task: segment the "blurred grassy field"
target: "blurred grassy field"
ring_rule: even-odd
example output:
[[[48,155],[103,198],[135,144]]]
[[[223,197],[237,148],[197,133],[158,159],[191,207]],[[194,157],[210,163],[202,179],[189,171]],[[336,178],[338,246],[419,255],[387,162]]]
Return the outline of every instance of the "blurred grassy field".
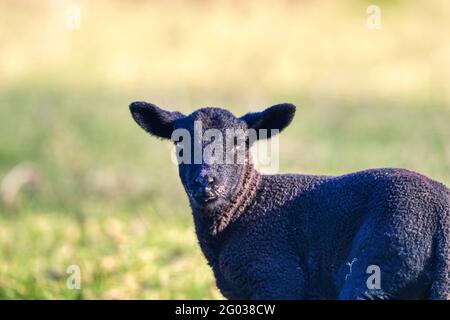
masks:
[[[366,26],[368,1],[350,1],[94,1],[1,1],[0,9],[0,298],[141,299],[220,298],[211,273],[197,245],[187,201],[177,177],[177,168],[170,163],[170,145],[150,138],[132,122],[127,106],[133,100],[146,100],[188,113],[203,105],[224,106],[239,114],[281,102],[291,102],[298,105],[297,117],[281,138],[280,172],[340,174],[372,167],[407,167],[450,185],[450,1],[378,1],[382,14],[382,29],[369,31]],[[81,291],[66,288],[66,268],[78,264],[81,269]],[[66,29],[67,5],[78,4],[81,13],[80,30]]]

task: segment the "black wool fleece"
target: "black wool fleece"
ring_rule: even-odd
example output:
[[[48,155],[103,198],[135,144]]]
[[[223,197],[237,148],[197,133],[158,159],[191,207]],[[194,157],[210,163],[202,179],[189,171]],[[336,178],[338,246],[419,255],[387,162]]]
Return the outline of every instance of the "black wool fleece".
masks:
[[[250,162],[248,152],[246,162],[239,167],[226,170],[237,170],[238,182],[232,186],[230,180],[218,178],[218,183],[225,180],[231,192],[226,196],[222,195],[221,204],[214,207],[203,205],[193,195],[193,181],[197,174],[196,167],[179,165],[180,176],[190,201],[199,243],[214,273],[219,288],[225,297],[232,299],[450,299],[450,191],[446,186],[417,173],[403,169],[372,169],[340,176],[323,176],[294,174],[264,175],[258,173]],[[130,107],[134,118],[140,126],[153,135],[168,138],[173,129],[181,126],[190,130],[193,120],[203,119],[220,127],[276,128],[281,130],[291,122],[295,108],[287,104],[274,106],[260,113],[251,113],[237,119],[227,111],[219,108],[202,108],[188,116],[163,110],[146,102],[135,102]],[[379,287],[369,287],[370,266],[376,266],[380,272]],[[210,171],[220,175],[224,167],[204,168],[198,172]]]

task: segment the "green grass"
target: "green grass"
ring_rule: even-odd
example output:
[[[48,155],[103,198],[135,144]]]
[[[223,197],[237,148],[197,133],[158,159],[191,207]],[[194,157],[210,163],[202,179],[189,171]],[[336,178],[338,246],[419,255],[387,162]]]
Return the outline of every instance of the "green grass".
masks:
[[[372,167],[406,167],[450,185],[450,147],[449,46],[444,40],[449,24],[447,3],[436,1],[414,4],[382,2],[383,28],[377,34],[365,28],[365,5],[359,1],[292,5],[270,2],[264,7],[253,1],[238,6],[222,3],[203,7],[190,2],[124,4],[117,0],[110,5],[80,2],[83,17],[81,30],[67,31],[59,14],[64,8],[50,3],[24,11],[16,3],[0,4],[0,79],[0,182],[20,168],[36,177],[34,184],[26,184],[10,199],[4,199],[11,186],[2,187],[0,202],[0,299],[91,299],[95,298],[140,299],[189,299],[220,298],[210,270],[197,244],[186,197],[178,179],[177,168],[170,162],[170,144],[148,137],[132,120],[127,107],[132,100],[144,99],[188,113],[202,105],[226,106],[238,115],[284,101],[298,104],[297,116],[291,126],[280,136],[280,172],[340,174]],[[66,284],[70,264],[81,267],[81,290],[69,290]]]
[[[25,299],[97,298],[116,299],[143,298],[148,299],[212,298],[217,296],[208,269],[195,245],[194,233],[188,223],[178,221],[161,221],[136,212],[133,217],[115,214],[109,215],[91,210],[92,217],[86,217],[81,220],[54,212],[31,211],[12,217],[2,217],[1,258],[3,263],[0,269],[0,296],[4,298]],[[71,290],[66,287],[68,265],[78,265],[81,269],[81,290]]]

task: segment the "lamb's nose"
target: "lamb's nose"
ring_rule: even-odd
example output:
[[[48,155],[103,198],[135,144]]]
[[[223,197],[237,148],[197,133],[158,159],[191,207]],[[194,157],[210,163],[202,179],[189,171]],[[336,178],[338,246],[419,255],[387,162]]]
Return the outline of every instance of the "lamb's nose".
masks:
[[[197,201],[202,202],[208,202],[214,200],[216,197],[213,186],[215,179],[212,177],[197,177],[194,181],[194,185],[195,185],[193,194]]]
[[[205,187],[203,188],[209,187],[214,184],[215,180],[213,177],[209,176],[202,177],[200,176],[194,180],[196,186],[199,187]]]

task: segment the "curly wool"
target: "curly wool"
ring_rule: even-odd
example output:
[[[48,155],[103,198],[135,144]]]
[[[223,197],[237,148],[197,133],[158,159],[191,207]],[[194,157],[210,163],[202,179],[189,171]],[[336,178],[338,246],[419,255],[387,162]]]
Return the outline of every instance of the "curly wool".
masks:
[[[449,283],[450,261],[450,192],[445,186],[417,173],[402,169],[373,169],[337,177],[305,175],[260,175],[252,166],[248,166],[232,205],[213,217],[194,209],[194,217],[199,243],[215,275],[218,287],[225,297],[232,299],[404,299],[448,299],[450,295]],[[367,268],[371,265],[379,266],[381,273],[381,289],[367,289]]]
[[[219,211],[214,213],[212,219],[210,216],[209,232],[211,235],[216,236],[226,228],[232,222],[240,217],[255,198],[256,192],[258,191],[258,187],[261,181],[261,176],[258,171],[254,169],[253,165],[246,160],[244,173],[236,193],[226,207],[222,207]],[[203,217],[209,216],[210,212],[203,212],[195,216]]]
[[[248,163],[229,166],[201,164],[191,165],[179,164],[179,174],[191,204],[199,243],[215,275],[218,286],[226,298],[237,299],[450,299],[450,191],[446,186],[417,173],[402,169],[373,169],[336,177],[307,175],[261,175]],[[277,104],[259,112],[252,112],[238,118],[223,108],[202,108],[187,116],[162,109],[150,103],[139,101],[129,105],[133,118],[144,130],[157,137],[169,139],[176,129],[183,129],[195,134],[195,121],[202,121],[204,129],[213,128],[225,133],[227,129],[274,130],[279,133],[290,124],[295,114],[295,106],[288,103]],[[195,183],[199,178],[209,181],[208,189],[214,188],[215,202],[209,203],[194,195],[205,193],[206,183]],[[372,269],[378,281],[370,283]]]

